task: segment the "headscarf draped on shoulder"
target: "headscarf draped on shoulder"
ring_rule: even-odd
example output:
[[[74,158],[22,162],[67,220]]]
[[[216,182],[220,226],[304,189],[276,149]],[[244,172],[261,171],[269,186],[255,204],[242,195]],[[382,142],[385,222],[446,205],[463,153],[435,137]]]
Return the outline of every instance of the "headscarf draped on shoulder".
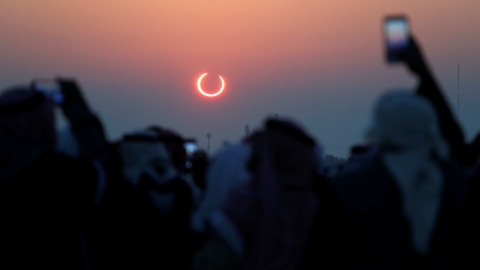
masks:
[[[234,251],[241,262],[241,269],[296,269],[305,248],[315,213],[319,203],[311,187],[312,181],[320,163],[319,149],[315,141],[294,121],[286,120],[267,119],[263,129],[252,139],[253,151],[249,165],[252,175],[250,180],[238,186],[231,191],[221,210],[212,215],[211,223],[213,227]]]
[[[411,241],[416,251],[423,254],[428,252],[431,238],[435,227],[437,216],[442,200],[442,190],[444,183],[444,176],[438,161],[447,159],[449,155],[448,145],[442,136],[439,126],[436,112],[432,104],[426,99],[407,90],[392,90],[381,96],[374,107],[372,124],[367,133],[367,138],[379,147],[382,160],[399,188],[402,199],[404,214],[409,222],[412,233]]]

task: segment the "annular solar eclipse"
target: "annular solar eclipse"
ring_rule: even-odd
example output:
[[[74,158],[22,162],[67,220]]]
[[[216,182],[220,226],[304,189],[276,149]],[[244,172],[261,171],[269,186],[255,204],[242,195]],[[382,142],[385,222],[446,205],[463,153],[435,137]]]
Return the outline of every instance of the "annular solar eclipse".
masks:
[[[201,75],[200,75],[197,81],[197,87],[200,93],[205,96],[210,97],[214,97],[219,95],[223,91],[225,87],[225,83],[223,78],[220,75],[218,76],[221,81],[221,85],[220,89],[216,92],[210,94],[206,92],[202,89],[201,83],[202,79],[209,73],[205,73]]]

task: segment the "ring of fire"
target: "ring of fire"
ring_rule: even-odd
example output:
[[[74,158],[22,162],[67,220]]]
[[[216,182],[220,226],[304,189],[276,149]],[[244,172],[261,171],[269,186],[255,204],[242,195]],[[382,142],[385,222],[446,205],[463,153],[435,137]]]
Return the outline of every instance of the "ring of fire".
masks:
[[[200,93],[204,95],[209,97],[213,97],[218,95],[224,90],[225,84],[225,83],[222,77],[220,75],[219,77],[221,81],[222,85],[220,89],[220,90],[213,94],[209,94],[203,91],[201,87],[201,82],[204,76],[205,76],[209,73],[204,73],[198,78],[197,83],[197,87]]]

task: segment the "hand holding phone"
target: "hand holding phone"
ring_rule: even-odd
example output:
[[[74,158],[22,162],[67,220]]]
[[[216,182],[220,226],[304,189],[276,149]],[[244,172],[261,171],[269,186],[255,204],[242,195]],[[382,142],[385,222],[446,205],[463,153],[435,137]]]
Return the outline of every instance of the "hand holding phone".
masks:
[[[198,149],[197,143],[196,143],[195,139],[186,139],[184,142],[184,147],[186,151],[187,158],[186,162],[185,167],[187,170],[191,170],[193,168],[194,164],[194,155],[195,153]]]
[[[32,83],[33,90],[36,91],[43,93],[46,97],[52,100],[57,104],[62,104],[64,101],[64,97],[62,91],[61,86],[57,80],[53,79],[34,79]]]
[[[184,146],[188,157],[191,157],[198,149],[198,147],[196,141],[193,139],[188,139],[190,140],[185,140]]]
[[[408,20],[406,16],[396,15],[398,16],[387,16],[384,20],[384,25],[383,23],[384,31],[385,45],[386,59],[388,63],[400,62],[403,60],[402,56],[408,48],[410,44],[410,29]]]

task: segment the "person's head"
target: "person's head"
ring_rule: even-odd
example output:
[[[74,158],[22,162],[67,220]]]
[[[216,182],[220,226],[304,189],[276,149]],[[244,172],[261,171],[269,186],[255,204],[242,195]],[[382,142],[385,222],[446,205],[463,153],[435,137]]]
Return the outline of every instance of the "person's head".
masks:
[[[267,159],[271,162],[273,168],[279,172],[287,174],[296,174],[300,175],[305,173],[309,174],[319,170],[322,153],[322,148],[305,130],[300,124],[290,119],[277,120],[268,118],[265,122],[263,130],[256,132],[249,142],[253,144],[253,152],[249,164],[250,170],[256,170],[259,165]]]
[[[393,90],[385,93],[378,99],[373,109],[372,121],[371,125],[367,131],[366,137],[369,142],[378,147],[383,151],[400,151],[422,147],[429,146],[434,153],[443,159],[448,153],[448,147],[441,135],[436,112],[432,104],[425,98],[415,94],[407,90]]]
[[[187,153],[184,145],[185,139],[181,135],[176,132],[172,130],[156,126],[151,126],[147,129],[156,133],[156,138],[163,143],[167,150],[174,166],[179,172],[184,173],[186,172]]]
[[[39,147],[54,150],[56,145],[56,139],[54,103],[42,94],[31,90],[28,86],[13,86],[3,90],[0,95],[0,137],[17,143],[30,144]]]
[[[167,182],[178,177],[185,172],[186,152],[183,144],[184,140],[177,134],[171,131],[165,130],[158,127],[149,127],[149,128],[127,133],[118,144],[118,150],[122,159],[124,176],[134,184],[138,184],[143,176],[147,176],[159,184]]]

